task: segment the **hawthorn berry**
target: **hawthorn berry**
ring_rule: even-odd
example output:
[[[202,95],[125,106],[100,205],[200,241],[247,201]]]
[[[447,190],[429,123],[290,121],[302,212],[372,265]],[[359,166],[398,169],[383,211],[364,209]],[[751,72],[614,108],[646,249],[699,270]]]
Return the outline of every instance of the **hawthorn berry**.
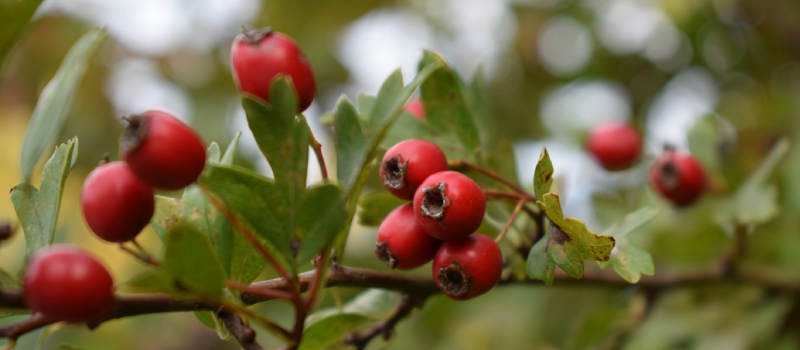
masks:
[[[414,193],[422,182],[431,175],[448,169],[447,159],[443,151],[435,144],[424,140],[416,139],[409,139],[396,144],[387,150],[383,158],[380,168],[380,177],[385,187],[394,195],[399,198],[409,200],[414,199]]]
[[[413,202],[415,214],[419,223],[428,234],[440,240],[451,240],[461,238],[474,232],[481,224],[485,213],[486,203],[485,197],[480,186],[464,174],[453,171],[443,171],[429,176],[420,186],[415,193]]]
[[[146,183],[159,189],[168,190],[177,190],[185,187],[196,181],[205,166],[206,154],[204,146],[200,138],[192,129],[172,115],[166,112],[152,110],[128,118],[128,125],[121,142],[121,154],[133,173]]]
[[[496,285],[500,279],[502,271],[502,253],[496,242],[487,236],[477,233],[455,240],[444,242],[434,257],[432,269],[433,277],[438,287],[448,297],[455,300],[467,300],[486,293]]]
[[[23,296],[26,304],[31,310],[59,320],[73,323],[90,321],[101,315],[112,306],[114,299],[112,277],[103,265],[88,253],[78,248],[67,245],[55,245],[39,251],[32,256],[23,279]]]
[[[383,221],[379,227],[375,251],[377,256],[391,267],[403,270],[412,269],[423,265],[432,260],[442,242],[428,235],[417,223],[412,203],[407,203],[393,210]]]
[[[421,120],[426,120],[424,107],[422,101],[420,97],[416,97],[410,101],[404,106],[404,110],[409,113]]]
[[[599,125],[593,129],[589,135],[587,143],[587,148],[597,162],[604,168],[611,171],[625,170],[635,164],[641,154],[642,142],[642,138],[639,132],[632,125],[624,123],[606,123]]]
[[[667,149],[656,159],[650,170],[649,176],[652,186],[663,196],[677,206],[686,206],[692,204],[702,195],[705,190],[706,184],[706,175],[700,163],[692,155],[676,151],[671,149]]]
[[[304,111],[312,104],[316,91],[316,83],[310,63],[294,41],[290,37],[278,32],[273,31],[269,28],[254,30],[246,30],[235,38],[231,52],[231,59],[234,79],[239,91],[248,93],[269,101],[271,83],[276,76],[281,75],[290,77],[298,97],[299,111]]]

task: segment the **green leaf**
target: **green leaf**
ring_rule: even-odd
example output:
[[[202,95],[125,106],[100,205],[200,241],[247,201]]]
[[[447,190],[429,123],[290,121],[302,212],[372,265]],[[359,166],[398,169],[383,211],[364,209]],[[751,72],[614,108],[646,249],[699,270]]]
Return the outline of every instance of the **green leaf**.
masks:
[[[135,275],[131,278],[115,286],[115,288],[119,291],[138,293],[174,293],[175,290],[173,282],[169,274],[163,269],[149,269]]]
[[[21,172],[25,182],[30,182],[34,168],[44,152],[53,144],[64,124],[76,91],[88,64],[87,61],[89,57],[106,37],[106,31],[102,29],[96,29],[87,33],[71,48],[54,77],[43,89],[35,108],[22,146],[21,163]]]
[[[302,262],[310,259],[331,243],[348,217],[348,212],[341,206],[343,194],[338,186],[331,184],[324,184],[318,186],[310,187],[305,194],[298,210],[297,230],[301,244],[297,260]]]
[[[43,171],[40,188],[38,189],[28,183],[22,183],[12,188],[11,197],[14,208],[23,228],[26,241],[26,259],[39,249],[52,243],[55,233],[58,214],[60,207],[65,181],[77,158],[78,150],[78,141],[76,137],[68,142],[57,147],[55,152],[45,165]]]
[[[426,61],[439,63],[439,67],[422,84],[420,88],[423,103],[425,107],[427,123],[436,130],[441,132],[448,131],[456,134],[462,146],[466,149],[469,154],[474,154],[479,150],[480,142],[479,135],[475,120],[465,98],[464,84],[456,72],[446,64],[442,57],[430,51],[425,51]]]
[[[216,142],[212,142],[209,146],[206,151],[207,161],[209,163],[215,164],[219,163],[220,157],[220,150],[218,145]]]
[[[549,192],[553,182],[554,169],[546,148],[543,147],[535,169],[534,178],[534,194],[539,201],[543,198],[544,194]]]
[[[388,214],[395,209],[400,206],[407,203],[407,201],[400,199],[389,193],[384,191],[379,191],[365,195],[360,198],[358,203],[359,207],[358,216],[358,221],[360,225],[367,226],[379,226]]]
[[[606,236],[600,236],[588,230],[583,222],[574,218],[565,218],[560,203],[558,195],[551,193],[545,193],[537,203],[551,223],[549,235],[545,250],[548,256],[563,270],[570,276],[574,278],[582,278],[584,270],[583,260],[605,261],[609,260],[611,252],[615,244],[614,238]]]
[[[555,278],[555,263],[547,253],[547,247],[549,240],[549,233],[546,233],[532,248],[529,253],[526,263],[526,272],[530,278],[544,281],[547,286],[552,286]]]
[[[232,165],[234,160],[235,155],[238,149],[238,145],[243,132],[238,132],[231,141],[222,157],[219,162],[222,165]]]
[[[194,313],[196,317],[202,324],[211,329],[216,331],[220,339],[228,339],[231,337],[231,333],[224,324],[218,318],[214,312],[210,311],[195,311]]]
[[[333,136],[336,148],[337,164],[337,178],[345,184],[352,184],[356,179],[354,176],[358,174],[362,154],[367,142],[365,138],[363,125],[352,103],[343,96],[337,104],[334,116],[334,125]]]
[[[688,142],[691,153],[702,165],[711,181],[721,186],[725,186],[726,179],[722,174],[721,146],[726,142],[730,142],[730,140],[726,140],[726,130],[730,129],[734,129],[729,132],[735,135],[735,130],[727,121],[716,115],[709,115],[696,122],[687,135]]]
[[[424,80],[443,63],[434,62],[421,69],[413,80],[406,86],[402,88],[402,73],[397,69],[384,83],[375,101],[375,105],[368,118],[370,128],[367,131],[368,138],[365,146],[356,158],[358,159],[355,181],[348,183],[345,189],[345,206],[349,217],[344,221],[347,223],[335,243],[335,249],[342,256],[349,231],[349,224],[354,216],[358,197],[365,183],[380,144],[391,126],[400,115],[404,104]]]
[[[357,104],[358,110],[361,116],[368,115],[371,113],[375,105],[376,100],[376,96],[365,94],[363,93],[358,96],[357,100]]]
[[[30,23],[33,16],[42,1],[40,0],[28,0],[24,1],[0,1],[0,13],[2,13],[2,21],[0,21],[0,68],[3,68],[7,55],[13,46],[18,40],[24,28]]]
[[[253,233],[262,238],[262,242],[274,257],[284,266],[293,266],[291,246],[292,233],[287,219],[290,215],[291,210],[274,181],[246,169],[234,166],[210,165],[200,177],[198,182],[203,191],[214,196],[219,203],[214,204],[217,209],[226,210]],[[216,206],[222,205],[223,209]]]
[[[737,221],[742,225],[757,224],[764,223],[775,217],[779,211],[777,199],[777,187],[766,185],[767,180],[781,161],[788,153],[790,149],[790,141],[785,138],[780,140],[773,148],[754,173],[752,173],[736,192],[733,211]]]
[[[346,334],[369,322],[377,321],[388,317],[399,301],[399,297],[397,293],[374,289],[370,289],[360,294],[340,309],[335,308],[320,310],[308,318],[306,327],[300,349],[307,350],[324,349],[337,342]]]
[[[611,266],[622,278],[631,283],[635,283],[639,281],[641,274],[654,275],[654,266],[652,258],[649,253],[637,246],[629,242],[627,238],[628,234],[632,232],[652,219],[657,215],[658,210],[649,208],[642,208],[630,214],[620,223],[611,227],[604,232],[604,235],[613,237],[615,239],[616,247],[612,252],[610,260],[603,262],[599,262],[600,266],[604,268]]]
[[[205,296],[223,296],[222,289],[225,285],[225,274],[212,245],[207,236],[192,226],[181,223],[172,226],[167,232],[163,265],[165,270],[177,286],[188,289],[189,293],[198,292]]]
[[[295,207],[299,202],[306,185],[309,150],[311,135],[310,130],[304,118],[298,117],[297,104],[297,98],[291,85],[285,78],[279,78],[272,83],[270,95],[271,103],[266,105],[261,99],[250,96],[244,96],[242,102],[247,118],[249,126],[261,151],[269,162],[274,174],[275,180],[291,208]],[[289,212],[285,218],[291,222],[293,213]]]

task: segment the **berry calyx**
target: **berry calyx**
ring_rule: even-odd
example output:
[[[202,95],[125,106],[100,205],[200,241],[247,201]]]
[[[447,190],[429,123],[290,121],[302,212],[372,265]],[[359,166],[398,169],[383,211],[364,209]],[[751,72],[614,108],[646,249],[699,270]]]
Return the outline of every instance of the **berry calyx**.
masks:
[[[426,119],[424,106],[420,97],[416,97],[410,101],[404,106],[404,110],[409,113],[421,120],[425,120]]]
[[[652,186],[662,195],[676,206],[686,206],[691,204],[698,200],[705,190],[706,186],[706,176],[701,164],[692,155],[676,151],[671,149],[668,149],[656,159],[651,168],[649,176]]]
[[[379,227],[375,251],[377,256],[391,267],[403,270],[412,269],[423,265],[432,260],[442,242],[433,238],[425,232],[417,222],[414,213],[413,205],[408,203],[393,210],[383,221]]]
[[[81,194],[81,207],[84,219],[89,227],[99,238],[111,242],[124,242],[135,238],[149,222],[154,213],[155,203],[153,188],[139,179],[124,162],[113,162],[99,166],[90,173],[84,183]]]
[[[205,148],[200,138],[192,129],[172,115],[166,112],[153,110],[128,118],[128,125],[122,139],[120,148],[123,158],[133,172],[144,182],[159,189],[168,190],[177,190],[185,187],[196,181],[205,166],[206,157]]]
[[[489,291],[499,282],[502,272],[502,253],[496,242],[487,236],[476,233],[460,239],[444,242],[434,257],[432,269],[433,277],[440,290],[448,297],[455,300],[465,300],[474,298]]]
[[[420,185],[425,179],[434,174],[448,169],[447,159],[443,151],[435,144],[424,140],[416,139],[411,139],[400,142],[388,149],[383,158],[380,168],[380,176],[383,184],[392,194],[401,199],[411,200]]]
[[[458,239],[473,233],[481,224],[485,213],[486,203],[485,197],[480,186],[464,174],[453,171],[444,171],[429,176],[420,186],[414,196],[413,204],[416,217],[418,222],[427,233],[435,238],[442,240],[449,240]]]
[[[313,72],[310,63],[294,41],[290,37],[278,32],[273,31],[269,28],[254,30],[245,30],[235,38],[231,52],[231,61],[235,83],[240,92],[245,92],[261,98],[268,102],[270,101],[270,90],[272,82],[277,76],[282,75],[291,78],[298,100],[299,112],[305,111],[311,104],[317,89]]]
[[[39,251],[32,256],[23,279],[23,296],[26,304],[31,310],[59,320],[73,323],[91,321],[110,309],[114,301],[112,277],[103,265],[88,253],[78,248],[67,245],[55,245]]]
[[[587,148],[597,162],[606,170],[615,171],[623,170],[629,168],[637,162],[640,156],[642,147],[642,138],[639,132],[632,125],[624,123],[606,123],[599,125],[593,129],[589,135],[587,142]]]

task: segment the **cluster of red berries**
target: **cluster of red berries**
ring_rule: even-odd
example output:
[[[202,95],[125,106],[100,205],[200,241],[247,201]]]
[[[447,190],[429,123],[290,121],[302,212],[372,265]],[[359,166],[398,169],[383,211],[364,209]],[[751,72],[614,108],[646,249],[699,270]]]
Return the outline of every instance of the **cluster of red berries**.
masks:
[[[690,154],[679,152],[671,148],[666,148],[664,152],[657,158],[651,167],[649,177],[651,185],[664,197],[676,206],[682,207],[692,204],[702,195],[706,188],[706,176],[700,163]],[[587,141],[587,148],[597,162],[604,168],[611,171],[623,170],[631,167],[638,161],[641,154],[642,144],[642,138],[639,132],[630,124],[618,123],[608,123],[599,125],[592,130]]]
[[[397,143],[387,151],[381,163],[380,176],[385,187],[396,197],[414,201],[396,208],[384,220],[379,227],[375,253],[391,267],[405,270],[422,266],[433,259],[432,273],[438,287],[449,297],[456,300],[471,299],[488,291],[499,281],[502,270],[502,256],[499,246],[490,238],[481,234],[474,234],[482,222],[485,213],[486,201],[480,186],[464,174],[449,170],[446,156],[438,146],[428,141],[413,139]]]

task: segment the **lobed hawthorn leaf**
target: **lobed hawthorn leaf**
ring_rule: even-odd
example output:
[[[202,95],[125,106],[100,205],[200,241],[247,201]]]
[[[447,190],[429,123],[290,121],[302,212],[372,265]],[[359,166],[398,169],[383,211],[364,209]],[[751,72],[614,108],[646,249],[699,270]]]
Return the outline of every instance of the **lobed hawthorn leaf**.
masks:
[[[165,271],[171,279],[173,284],[179,291],[185,289],[190,293],[199,293],[204,296],[222,297],[225,284],[225,273],[208,236],[191,225],[180,222],[169,228],[165,240],[165,249],[163,265]]]
[[[535,168],[534,177],[534,194],[539,201],[543,198],[544,194],[550,191],[553,181],[554,169],[546,148],[543,147],[539,159]]]
[[[635,283],[639,281],[641,274],[654,275],[654,266],[652,258],[649,253],[628,241],[627,236],[632,232],[652,219],[657,215],[658,210],[650,208],[642,208],[628,215],[619,223],[607,229],[602,235],[614,237],[616,245],[608,261],[597,263],[604,269],[612,266],[618,275],[630,283]]]
[[[46,163],[43,170],[40,187],[38,189],[26,182],[20,184],[11,189],[11,199],[13,206],[22,226],[26,242],[26,261],[36,251],[52,243],[55,234],[58,214],[60,208],[64,186],[67,176],[77,160],[78,150],[78,139],[74,138],[57,147],[54,153]]]
[[[391,211],[404,204],[408,202],[407,201],[400,199],[385,191],[377,191],[363,196],[358,200],[358,205],[360,209],[358,212],[358,224],[365,226],[379,226],[384,219]]]
[[[460,142],[460,146],[464,148],[466,154],[474,160],[481,144],[480,137],[474,116],[465,96],[465,84],[454,70],[446,64],[443,58],[437,54],[430,51],[425,51],[421,63],[423,68],[433,63],[439,66],[431,73],[429,78],[424,80],[420,87],[421,96],[426,114],[426,122],[431,128],[440,132],[449,132],[455,134]]]
[[[552,286],[555,278],[555,269],[556,265],[547,252],[547,249],[549,241],[549,233],[545,232],[544,236],[530,249],[526,263],[526,272],[530,278],[541,280],[548,286]]]
[[[374,160],[378,155],[379,146],[391,126],[402,113],[404,104],[418,87],[443,63],[439,62],[433,62],[420,69],[414,79],[403,88],[402,74],[399,69],[390,75],[384,83],[375,100],[373,108],[368,112],[365,134],[367,140],[364,147],[352,156],[356,160],[351,182],[346,183],[344,190],[344,206],[349,216],[345,220],[345,225],[336,238],[334,245],[335,250],[342,256],[350,224],[354,216],[358,197],[366,181]],[[337,145],[341,142],[337,141]]]
[[[558,195],[551,193],[545,193],[537,203],[550,222],[549,236],[544,248],[545,252],[550,259],[570,276],[574,278],[582,278],[584,270],[584,260],[605,261],[610,260],[610,255],[616,241],[611,237],[598,235],[588,230],[583,222],[574,218],[565,218],[560,203]]]
[[[340,308],[332,308],[320,310],[309,316],[303,338],[299,349],[306,350],[324,349],[338,342],[349,332],[353,331],[366,324],[384,319],[388,317],[400,299],[397,293],[376,289],[370,289],[357,296]]]
[[[302,262],[312,258],[331,242],[342,227],[349,214],[341,205],[343,197],[343,192],[338,186],[331,184],[322,184],[308,189],[304,195],[298,213],[297,226],[295,230],[298,239],[301,243],[296,259]]]
[[[103,29],[94,29],[83,35],[73,46],[67,54],[55,75],[42,90],[34,110],[22,147],[20,168],[24,182],[29,182],[35,167],[42,155],[53,143],[62,129],[81,79],[85,71],[89,57],[103,41],[107,32]]]
[[[343,96],[337,104],[334,114],[334,127],[333,129],[337,160],[337,177],[343,184],[350,185],[356,180],[354,176],[357,175],[358,165],[362,151],[366,145],[366,141],[364,127],[361,120],[352,103]]]

